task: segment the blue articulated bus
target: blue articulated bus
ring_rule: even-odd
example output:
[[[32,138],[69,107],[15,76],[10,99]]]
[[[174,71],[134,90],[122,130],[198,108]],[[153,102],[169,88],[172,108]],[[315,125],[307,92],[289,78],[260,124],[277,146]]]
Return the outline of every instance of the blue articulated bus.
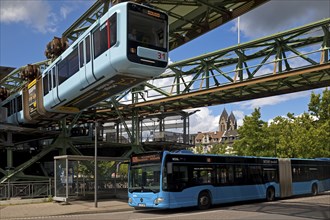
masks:
[[[128,189],[129,205],[136,208],[164,208],[164,209],[196,206],[200,209],[208,209],[213,204],[225,203],[248,200],[264,199],[271,202],[277,198],[283,198],[296,195],[307,194],[317,195],[318,193],[330,190],[330,159],[325,158],[313,159],[294,159],[215,155],[200,155],[187,151],[171,152],[165,151],[163,152],[149,152],[141,154],[135,154],[131,156],[129,172],[129,185]]]

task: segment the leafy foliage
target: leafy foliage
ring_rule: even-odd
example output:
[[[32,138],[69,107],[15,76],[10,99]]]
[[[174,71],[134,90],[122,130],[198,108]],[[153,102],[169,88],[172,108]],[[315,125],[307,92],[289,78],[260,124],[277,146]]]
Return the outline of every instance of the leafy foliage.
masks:
[[[260,119],[261,115],[260,109],[255,109],[251,116],[245,116],[242,126],[238,129],[239,139],[233,145],[234,150],[239,155],[268,156],[305,158],[326,157],[330,157],[330,90],[324,89],[322,96],[319,94],[312,93],[309,105],[309,113],[304,113],[298,117],[291,113],[288,113],[286,117],[279,116],[274,118],[272,122],[268,124]]]
[[[239,140],[235,141],[233,145],[234,151],[239,155],[243,155],[266,156],[270,156],[269,149],[269,145],[266,143],[268,142],[267,138],[267,123],[261,120],[261,115],[260,108],[255,109],[251,116],[246,116],[243,120],[243,126],[238,128]]]

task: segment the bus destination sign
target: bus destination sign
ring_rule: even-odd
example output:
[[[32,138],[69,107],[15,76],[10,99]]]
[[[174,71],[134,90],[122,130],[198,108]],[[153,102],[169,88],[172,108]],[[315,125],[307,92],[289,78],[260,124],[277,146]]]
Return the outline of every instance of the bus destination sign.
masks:
[[[161,161],[161,157],[160,154],[145,154],[143,155],[136,155],[132,156],[131,160],[133,164],[134,163],[142,163],[157,162]]]

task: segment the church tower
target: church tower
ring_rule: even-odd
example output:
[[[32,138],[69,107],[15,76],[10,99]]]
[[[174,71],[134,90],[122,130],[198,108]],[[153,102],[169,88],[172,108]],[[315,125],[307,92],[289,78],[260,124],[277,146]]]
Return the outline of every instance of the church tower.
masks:
[[[237,121],[232,111],[228,119],[227,130],[237,130]]]
[[[228,127],[228,114],[226,110],[227,109],[224,109],[220,117],[219,122],[219,130],[220,132],[224,132],[227,131]]]

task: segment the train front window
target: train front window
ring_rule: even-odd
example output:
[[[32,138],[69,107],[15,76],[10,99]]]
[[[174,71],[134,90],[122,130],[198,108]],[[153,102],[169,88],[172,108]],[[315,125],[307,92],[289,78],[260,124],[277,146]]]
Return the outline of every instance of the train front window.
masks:
[[[128,43],[132,46],[142,46],[159,50],[163,51],[167,51],[167,19],[165,14],[153,11],[149,9],[132,4],[129,8],[128,15]]]

